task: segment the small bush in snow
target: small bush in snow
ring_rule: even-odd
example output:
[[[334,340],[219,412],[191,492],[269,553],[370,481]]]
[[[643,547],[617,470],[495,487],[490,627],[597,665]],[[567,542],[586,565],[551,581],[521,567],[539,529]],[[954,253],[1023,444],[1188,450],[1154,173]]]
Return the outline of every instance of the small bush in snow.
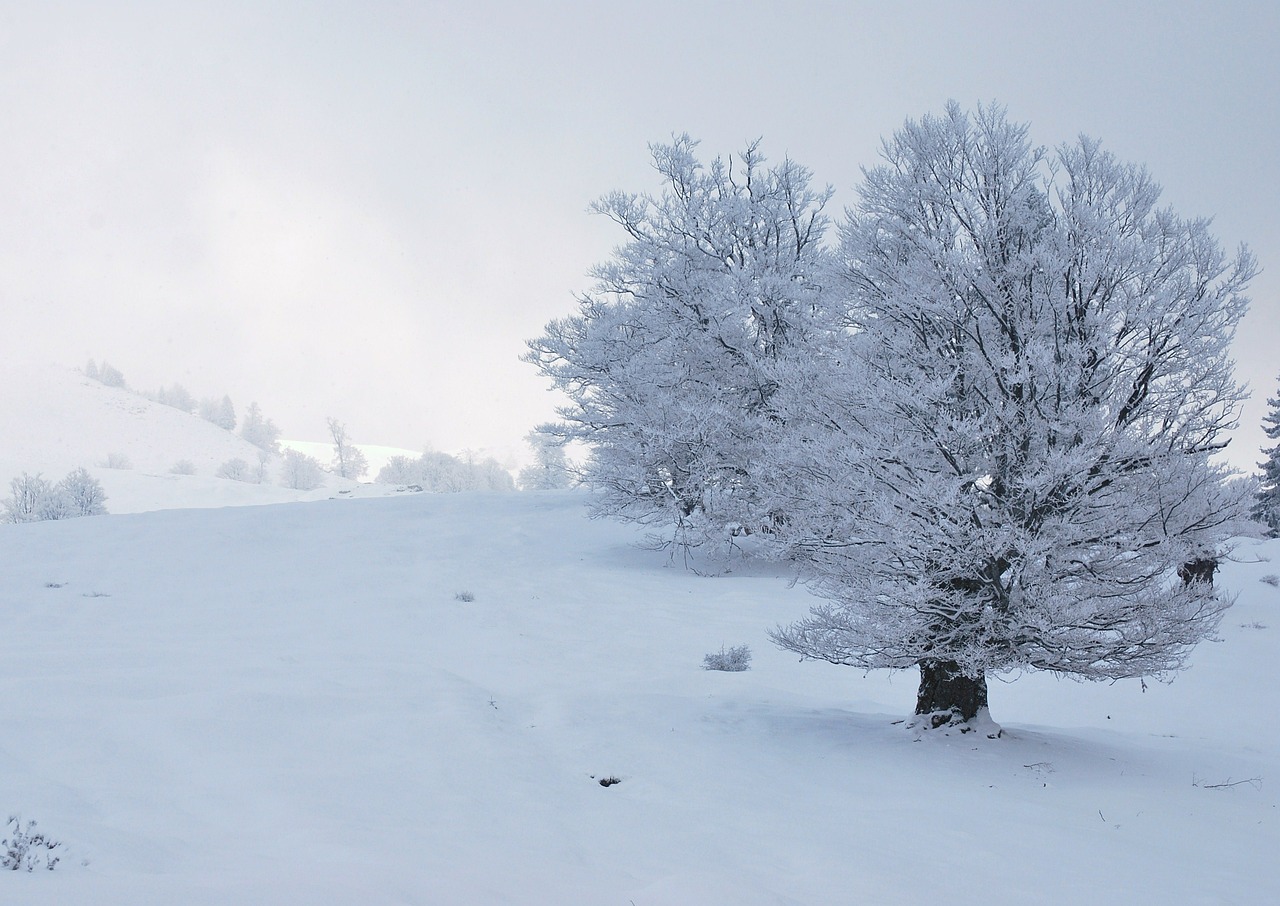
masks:
[[[195,464],[188,460],[183,459],[176,462],[170,469],[170,474],[181,475],[194,475],[196,472]]]
[[[99,464],[103,467],[111,469],[127,470],[132,468],[132,464],[129,458],[123,453],[109,453],[105,459]]]
[[[1280,577],[1275,574],[1269,574],[1262,577],[1261,581],[1273,587],[1280,587]]]
[[[233,458],[221,464],[215,472],[215,476],[219,478],[251,483],[258,483],[257,471],[251,467],[249,463],[240,458]]]
[[[6,827],[7,837],[0,842],[0,868],[13,871],[24,870],[30,872],[38,868],[53,870],[61,859],[52,852],[62,844],[49,839],[44,833],[36,831],[36,824],[34,820],[28,821],[24,827],[20,817],[11,815],[7,821]]]
[[[461,602],[468,603],[473,602],[475,598],[474,594],[467,590],[463,590],[456,593],[455,592],[454,599]]]
[[[728,672],[740,672],[749,669],[752,655],[748,646],[744,644],[726,649],[722,646],[719,652],[710,653],[704,656],[703,669]]]

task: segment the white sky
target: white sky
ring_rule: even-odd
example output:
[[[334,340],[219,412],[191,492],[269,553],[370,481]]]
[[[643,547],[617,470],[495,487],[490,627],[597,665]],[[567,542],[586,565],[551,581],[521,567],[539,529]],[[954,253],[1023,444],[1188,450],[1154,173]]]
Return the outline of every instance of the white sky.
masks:
[[[327,414],[342,419],[356,441],[439,449],[515,445],[556,403],[533,368],[517,358],[547,320],[569,313],[587,271],[621,239],[587,204],[610,189],[656,189],[646,145],[685,130],[702,139],[705,156],[734,152],[759,135],[770,158],[790,155],[837,188],[837,214],[884,137],[908,118],[939,111],[946,101],[1000,101],[1043,145],[1094,134],[1123,159],[1146,163],[1180,214],[1212,216],[1225,246],[1248,241],[1264,266],[1236,350],[1241,374],[1256,388],[1231,459],[1250,468],[1264,439],[1257,425],[1280,372],[1279,64],[1280,3],[1250,3],[706,2],[584,3],[410,2],[34,3],[0,0],[0,333],[6,348],[69,364],[107,358],[141,389],[180,381],[197,396],[231,394],[241,412],[252,399],[292,437],[320,438]]]

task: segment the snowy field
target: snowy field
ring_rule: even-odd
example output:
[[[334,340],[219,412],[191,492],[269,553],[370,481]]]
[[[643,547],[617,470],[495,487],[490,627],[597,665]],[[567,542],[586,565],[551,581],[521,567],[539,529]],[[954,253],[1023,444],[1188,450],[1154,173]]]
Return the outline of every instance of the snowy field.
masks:
[[[772,569],[735,562],[732,574],[707,578],[638,545],[638,530],[586,519],[582,493],[423,495],[152,512],[0,527],[0,604],[7,619],[0,637],[0,810],[32,820],[60,844],[57,870],[4,873],[0,902],[32,904],[255,903],[551,904],[1108,903],[1279,903],[1280,735],[1268,705],[1280,672],[1280,589],[1260,580],[1280,570],[1280,543],[1245,543],[1219,583],[1240,595],[1219,633],[1172,684],[1083,685],[1032,674],[992,686],[993,717],[1007,730],[1002,740],[914,736],[897,722],[912,710],[915,678],[801,662],[769,645],[765,631],[806,611],[809,595]],[[703,654],[745,642],[755,655],[747,673],[703,671]]]

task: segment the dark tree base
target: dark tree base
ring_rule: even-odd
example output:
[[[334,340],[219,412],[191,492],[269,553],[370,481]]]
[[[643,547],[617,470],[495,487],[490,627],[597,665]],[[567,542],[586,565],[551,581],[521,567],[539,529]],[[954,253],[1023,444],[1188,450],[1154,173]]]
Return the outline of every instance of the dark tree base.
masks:
[[[985,676],[970,677],[963,674],[955,661],[926,660],[919,663],[921,677],[915,712],[917,718],[916,725],[929,729],[936,729],[968,723],[988,707],[988,694]]]
[[[1214,583],[1214,575],[1219,565],[1217,558],[1198,558],[1180,566],[1177,571],[1184,584],[1189,585],[1194,582],[1206,582],[1211,588]]]

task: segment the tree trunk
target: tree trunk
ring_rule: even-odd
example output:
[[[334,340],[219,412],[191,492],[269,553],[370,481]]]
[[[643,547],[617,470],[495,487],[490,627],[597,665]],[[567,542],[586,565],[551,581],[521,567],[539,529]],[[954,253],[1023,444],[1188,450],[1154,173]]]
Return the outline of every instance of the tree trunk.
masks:
[[[955,661],[926,659],[919,663],[921,677],[915,714],[927,717],[930,728],[937,728],[946,725],[963,723],[973,719],[983,709],[987,708],[988,702],[987,686],[984,673],[974,677],[964,675]]]
[[[1177,569],[1179,577],[1183,580],[1185,585],[1189,585],[1193,582],[1207,582],[1211,588],[1214,583],[1214,574],[1219,565],[1218,559],[1209,557],[1203,557],[1190,561]]]

